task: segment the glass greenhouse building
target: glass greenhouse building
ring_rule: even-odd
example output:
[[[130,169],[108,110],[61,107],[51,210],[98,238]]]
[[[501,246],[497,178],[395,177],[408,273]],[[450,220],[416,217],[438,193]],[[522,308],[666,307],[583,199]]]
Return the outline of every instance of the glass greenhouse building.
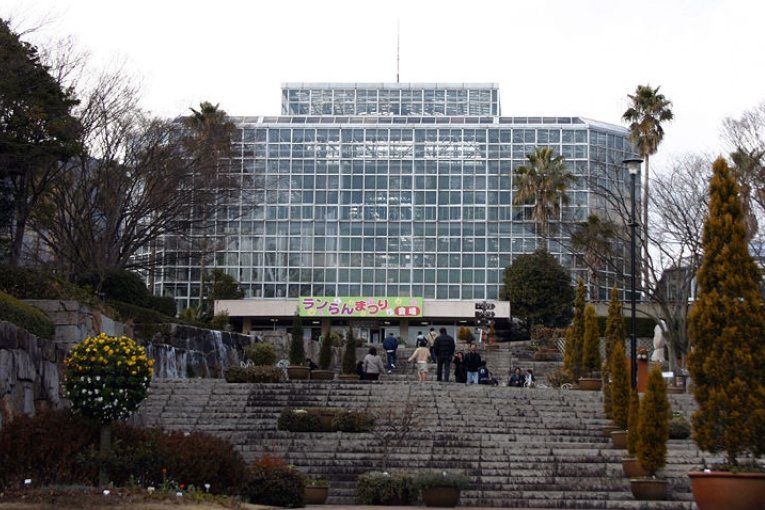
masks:
[[[571,228],[594,212],[604,217],[615,215],[597,187],[625,197],[630,179],[622,160],[635,155],[626,128],[577,117],[502,117],[497,84],[361,84],[287,83],[282,86],[281,116],[231,117],[237,128],[233,146],[235,156],[228,167],[237,184],[236,199],[220,207],[208,229],[191,233],[192,242],[167,237],[160,255],[172,255],[173,263],[162,266],[152,283],[155,294],[175,296],[181,309],[198,305],[200,267],[223,269],[238,281],[246,296],[239,304],[222,304],[244,330],[291,319],[300,299],[327,300],[351,296],[380,299],[422,298],[424,306],[416,316],[420,324],[457,324],[472,317],[475,300],[498,300],[504,272],[516,256],[544,246],[577,276],[588,277],[580,255],[571,252]],[[567,168],[580,179],[568,190],[569,204],[562,206],[559,217],[551,218],[552,238],[542,239],[531,216],[531,205],[513,205],[513,172],[538,146],[547,146],[565,157]],[[592,300],[606,299],[608,288],[618,282],[605,268],[599,275],[600,286]],[[189,249],[195,237],[205,239],[206,251]],[[440,308],[444,309],[436,320],[427,310]],[[498,318],[509,315],[509,307],[499,308]],[[623,246],[614,246],[616,253],[626,253]]]

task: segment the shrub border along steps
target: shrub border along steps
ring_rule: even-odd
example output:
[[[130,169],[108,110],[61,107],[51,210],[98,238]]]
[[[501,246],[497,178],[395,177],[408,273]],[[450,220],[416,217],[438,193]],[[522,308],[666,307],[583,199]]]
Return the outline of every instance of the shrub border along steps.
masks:
[[[249,462],[255,460],[267,449],[278,454],[310,476],[330,480],[330,504],[353,504],[356,478],[363,472],[379,469],[382,452],[373,433],[316,432],[298,433],[277,430],[277,419],[283,408],[331,407],[373,411],[385,400],[403,409],[408,398],[421,405],[423,425],[402,445],[392,449],[388,460],[390,469],[452,469],[464,471],[473,481],[461,500],[476,506],[554,508],[629,509],[647,508],[633,500],[621,464],[624,451],[613,450],[608,439],[602,436],[602,400],[599,393],[542,389],[529,390],[499,387],[401,383],[337,382],[320,385],[293,383],[271,384],[230,384],[212,380],[156,381],[138,417],[143,424],[188,431],[201,430],[230,440]],[[670,440],[668,464],[664,474],[670,480],[672,501],[650,503],[654,509],[693,509],[687,472],[702,464],[701,454],[689,440]],[[695,406],[690,395],[671,395],[674,410],[688,416]]]

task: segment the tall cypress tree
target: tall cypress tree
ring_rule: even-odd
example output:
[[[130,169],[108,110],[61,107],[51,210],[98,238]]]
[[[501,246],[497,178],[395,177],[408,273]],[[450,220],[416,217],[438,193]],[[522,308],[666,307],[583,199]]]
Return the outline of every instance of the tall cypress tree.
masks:
[[[574,304],[574,315],[571,327],[571,358],[573,362],[572,370],[575,382],[581,375],[583,363],[584,341],[584,323],[585,303],[586,289],[583,280],[580,278],[577,285]]]
[[[612,354],[615,343],[619,341],[624,349],[624,341],[626,333],[622,308],[622,303],[619,297],[619,293],[615,286],[611,291],[608,314],[605,331],[605,352],[606,358],[603,365],[603,384],[604,412],[608,418],[612,418],[611,408],[612,404],[611,399],[610,377]]]
[[[618,342],[613,346],[611,372],[611,383],[612,417],[616,426],[623,430],[627,430],[629,413],[629,397],[630,385],[627,370],[627,365],[623,343]]]
[[[761,271],[749,253],[746,241],[746,224],[738,195],[739,189],[734,176],[724,159],[720,158],[713,163],[713,174],[710,181],[710,204],[702,235],[704,257],[696,278],[699,288],[696,301],[689,315],[689,334],[691,350],[688,360],[689,370],[694,382],[694,395],[699,407],[692,417],[694,440],[701,449],[713,453],[724,452],[729,467],[736,467],[741,455],[759,456],[765,453],[765,333],[765,314],[760,289]]]
[[[649,376],[646,391],[640,404],[638,423],[638,434],[637,457],[640,464],[650,476],[655,476],[658,470],[665,466],[667,453],[667,442],[669,438],[669,420],[670,406],[667,396],[666,384],[659,365],[655,365]],[[632,415],[628,421],[633,422]]]
[[[306,361],[305,349],[304,347],[302,319],[299,315],[295,315],[293,319],[291,334],[292,335],[289,352],[289,360],[291,365],[303,365]]]
[[[600,369],[601,360],[600,351],[600,333],[598,325],[596,310],[593,304],[588,304],[585,309],[584,320],[584,334],[582,371],[587,372],[589,376]]]

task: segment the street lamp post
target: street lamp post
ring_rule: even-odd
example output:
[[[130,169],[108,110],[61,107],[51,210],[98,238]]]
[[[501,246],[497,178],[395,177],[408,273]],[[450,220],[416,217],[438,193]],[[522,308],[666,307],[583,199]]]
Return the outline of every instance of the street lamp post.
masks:
[[[636,178],[639,173],[643,160],[638,158],[629,158],[622,161],[627,166],[630,176],[630,184],[631,216],[629,225],[631,229],[631,289],[630,302],[631,306],[630,325],[630,337],[631,341],[630,350],[631,372],[631,388],[637,389],[637,350],[636,327],[636,228],[638,224],[636,214]]]

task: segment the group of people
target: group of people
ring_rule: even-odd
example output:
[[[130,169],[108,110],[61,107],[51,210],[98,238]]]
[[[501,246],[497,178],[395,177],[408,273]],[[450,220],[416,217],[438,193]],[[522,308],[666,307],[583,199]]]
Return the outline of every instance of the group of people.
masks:
[[[456,352],[456,344],[453,337],[448,334],[446,328],[440,328],[440,334],[436,334],[435,329],[431,328],[427,336],[420,331],[416,337],[417,347],[407,361],[415,363],[419,382],[427,381],[429,370],[427,365],[431,362],[436,362],[436,381],[449,382],[452,362],[454,362],[454,379],[457,383],[472,384],[499,385],[498,381],[488,369],[486,361],[482,360],[475,344],[470,344],[467,352]],[[362,361],[356,364],[360,379],[377,380],[383,372],[391,373],[396,369],[398,340],[390,333],[384,340],[382,346],[386,354],[386,364],[379,355],[376,347],[372,346]],[[533,371],[529,368],[524,376],[519,368],[516,368],[509,381],[507,386],[522,387],[531,387],[534,383]]]

